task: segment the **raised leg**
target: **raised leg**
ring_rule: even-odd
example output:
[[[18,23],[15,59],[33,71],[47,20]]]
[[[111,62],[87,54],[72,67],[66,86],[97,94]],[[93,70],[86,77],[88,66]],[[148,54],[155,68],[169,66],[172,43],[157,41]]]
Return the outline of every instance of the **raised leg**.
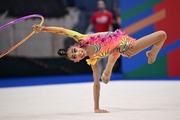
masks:
[[[131,53],[131,56],[135,55],[145,49],[152,45],[153,45],[152,49],[150,51],[146,52],[146,54],[148,58],[148,63],[151,64],[156,60],[156,57],[162,47],[164,42],[165,42],[167,36],[165,32],[163,31],[159,31],[155,32],[149,35],[145,36],[141,38],[136,41],[135,42],[133,48],[133,53]]]

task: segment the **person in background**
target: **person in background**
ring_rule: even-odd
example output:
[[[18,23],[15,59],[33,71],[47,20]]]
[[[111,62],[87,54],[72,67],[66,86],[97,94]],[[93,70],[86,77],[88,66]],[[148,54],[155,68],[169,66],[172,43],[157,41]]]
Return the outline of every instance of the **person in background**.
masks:
[[[98,0],[97,3],[98,11],[94,12],[92,16],[91,15],[90,23],[86,31],[86,33],[92,33],[92,29],[94,28],[94,32],[96,33],[98,32],[102,32],[113,31],[113,16],[111,12],[106,9],[106,6],[104,1],[102,0]],[[99,64],[99,75],[100,77],[102,73],[105,68],[105,67],[107,63],[107,58],[102,59],[100,60],[98,66]]]
[[[113,31],[118,30],[116,29],[121,29],[121,22],[120,9],[118,6],[114,11],[114,15],[113,16],[114,20],[113,25]]]

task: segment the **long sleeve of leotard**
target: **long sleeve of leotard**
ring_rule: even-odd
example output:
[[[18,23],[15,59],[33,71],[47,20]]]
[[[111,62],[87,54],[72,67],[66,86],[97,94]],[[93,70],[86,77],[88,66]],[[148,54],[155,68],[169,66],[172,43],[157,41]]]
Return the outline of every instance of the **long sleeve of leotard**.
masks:
[[[62,27],[52,27],[54,26],[50,27],[51,26],[47,27],[44,26],[41,31],[46,32],[50,32],[59,34],[73,38],[76,42],[80,43],[81,42],[88,37],[88,35],[82,34],[78,32],[72,30],[66,29]]]

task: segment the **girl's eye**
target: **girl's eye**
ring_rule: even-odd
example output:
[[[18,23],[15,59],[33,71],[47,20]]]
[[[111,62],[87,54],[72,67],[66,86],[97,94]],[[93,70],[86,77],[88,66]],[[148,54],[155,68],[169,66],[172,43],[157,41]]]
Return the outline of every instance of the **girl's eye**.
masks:
[[[74,47],[74,53],[78,52],[77,51]]]

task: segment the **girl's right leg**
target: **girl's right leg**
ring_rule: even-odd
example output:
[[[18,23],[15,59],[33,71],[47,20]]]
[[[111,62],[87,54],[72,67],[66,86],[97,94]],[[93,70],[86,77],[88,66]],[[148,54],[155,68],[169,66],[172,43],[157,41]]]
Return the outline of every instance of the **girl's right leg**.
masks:
[[[115,54],[111,54],[108,58],[108,60],[105,68],[103,72],[101,78],[102,80],[106,85],[109,81],[111,76],[112,70],[114,66],[114,65],[119,57],[120,57],[120,53],[113,53]],[[113,55],[116,54],[116,57]]]
[[[153,47],[150,51],[146,52],[146,54],[148,58],[148,63],[151,64],[156,60],[156,57],[158,53],[162,47],[164,42],[165,42],[166,38],[166,33],[163,31],[159,31],[155,32],[149,35],[143,37],[136,41],[135,42],[132,49],[133,49],[133,54],[132,52],[130,56],[136,55],[138,53],[152,45],[153,45]]]

